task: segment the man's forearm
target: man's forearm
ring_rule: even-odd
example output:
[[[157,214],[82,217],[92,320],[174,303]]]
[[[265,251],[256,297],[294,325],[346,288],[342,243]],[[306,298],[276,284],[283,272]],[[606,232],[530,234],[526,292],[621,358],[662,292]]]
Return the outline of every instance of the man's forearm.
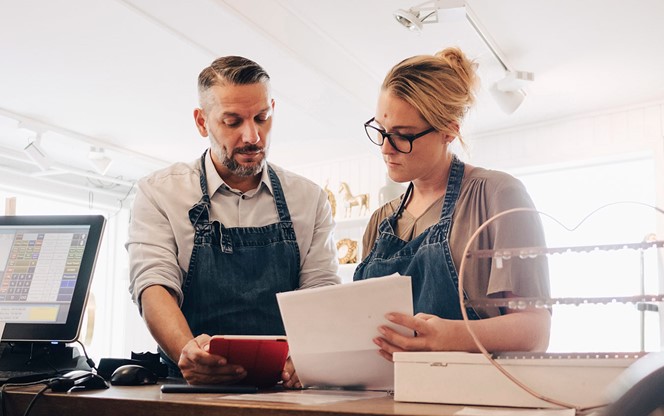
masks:
[[[159,345],[174,362],[177,363],[181,352],[186,343],[191,340],[193,336],[184,316],[181,311],[174,296],[168,290],[162,286],[155,285],[149,287],[142,292],[141,297],[141,302],[144,319],[150,332]]]

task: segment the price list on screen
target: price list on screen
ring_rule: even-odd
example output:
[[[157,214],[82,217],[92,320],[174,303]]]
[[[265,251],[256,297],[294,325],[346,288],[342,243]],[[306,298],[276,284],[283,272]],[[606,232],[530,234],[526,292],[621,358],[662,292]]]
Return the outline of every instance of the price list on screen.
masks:
[[[83,254],[87,234],[83,233],[61,232],[42,233],[38,232],[31,232],[17,233],[8,254],[7,263],[0,284],[0,301],[11,302],[67,302],[71,301]]]

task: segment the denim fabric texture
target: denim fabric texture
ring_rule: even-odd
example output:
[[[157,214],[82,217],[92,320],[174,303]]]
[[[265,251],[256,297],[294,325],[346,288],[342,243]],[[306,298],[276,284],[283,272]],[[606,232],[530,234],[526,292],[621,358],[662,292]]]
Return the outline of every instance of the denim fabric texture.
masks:
[[[450,250],[449,239],[452,217],[459,194],[464,173],[464,164],[455,156],[452,161],[441,214],[438,222],[408,242],[401,239],[395,233],[397,219],[400,217],[412,192],[413,184],[409,185],[398,210],[391,216],[382,221],[379,227],[379,235],[370,253],[356,269],[354,276],[355,281],[384,276],[396,273],[411,277],[414,310],[415,314],[422,312],[448,319],[462,319],[458,297],[458,275]],[[478,319],[478,316],[472,308],[466,308],[470,319]]]
[[[273,190],[276,209],[279,217],[279,222],[262,227],[240,227],[228,228],[209,217],[210,203],[207,186],[204,156],[200,159],[202,168],[200,179],[202,198],[188,213],[195,232],[194,245],[188,271],[183,284],[183,303],[181,309],[194,336],[205,333],[211,335],[286,335],[276,299],[276,293],[295,290],[299,287],[300,255],[292,222],[281,184],[273,168],[267,166]],[[169,366],[169,376],[182,377],[176,365],[162,353],[162,357]]]

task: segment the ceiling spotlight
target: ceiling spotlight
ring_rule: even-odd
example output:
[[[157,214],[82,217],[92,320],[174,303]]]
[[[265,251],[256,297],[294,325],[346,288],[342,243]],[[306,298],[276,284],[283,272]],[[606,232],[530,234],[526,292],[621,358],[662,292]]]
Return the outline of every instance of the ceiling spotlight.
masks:
[[[52,165],[53,161],[46,154],[40,146],[41,139],[41,135],[39,133],[32,142],[30,142],[23,150],[26,155],[43,171],[48,170]]]
[[[100,147],[91,147],[89,152],[88,157],[95,171],[102,175],[106,174],[112,162],[112,159],[106,155],[104,149]]]
[[[505,71],[505,77],[490,86],[489,91],[503,111],[508,114],[513,113],[524,101],[526,94],[523,88],[535,79],[532,72],[514,70],[507,62],[504,56],[486,30],[482,26],[470,6],[463,0],[437,0],[420,4],[407,10],[399,9],[393,13],[396,20],[402,25],[412,31],[421,31],[425,23],[438,23],[438,10],[444,10],[449,13],[464,12],[467,19],[473,28]]]
[[[399,9],[393,13],[396,20],[402,25],[406,28],[412,31],[421,31],[423,23],[419,16],[420,12],[412,9],[407,10]],[[435,21],[437,22],[437,17]]]
[[[423,24],[438,23],[438,11],[442,9],[450,9],[463,8],[465,4],[465,0],[433,0],[412,7],[407,10],[401,9],[396,10],[393,14],[394,18],[403,26],[413,32],[420,32],[423,28]]]
[[[496,82],[488,89],[500,109],[506,114],[512,114],[519,108],[525,99],[527,94],[523,89],[512,91],[505,91],[498,89]]]
[[[534,81],[534,75],[532,72],[524,71],[507,71],[505,77],[495,83],[497,89],[501,91],[508,92],[513,92],[519,90],[523,88],[530,82]]]
[[[528,82],[534,81],[534,74],[526,71],[507,71],[505,77],[491,85],[489,90],[495,101],[503,112],[507,114],[512,114],[521,106],[527,95],[524,89]]]

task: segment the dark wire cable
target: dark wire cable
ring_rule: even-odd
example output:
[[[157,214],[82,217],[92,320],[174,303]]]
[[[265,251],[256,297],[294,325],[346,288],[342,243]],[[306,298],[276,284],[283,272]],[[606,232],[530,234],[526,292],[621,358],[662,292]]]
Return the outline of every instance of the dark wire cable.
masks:
[[[89,375],[85,374],[70,379],[58,377],[54,378],[44,379],[37,381],[25,383],[5,383],[0,389],[0,406],[2,411],[1,415],[3,416],[7,415],[5,399],[6,388],[11,387],[23,387],[41,384],[45,384],[45,386],[39,391],[35,395],[24,412],[24,416],[27,416],[36,401],[46,390],[51,389],[54,391],[58,391],[62,392],[67,391],[76,385],[76,381],[84,378]]]
[[[47,385],[40,389],[32,399],[29,404],[24,413],[23,416],[28,416],[30,411],[33,407],[37,399],[42,396],[45,391],[51,387],[51,386],[47,384]]]
[[[80,344],[82,348],[84,355],[86,358],[86,362],[91,368],[95,370],[95,372],[98,372],[98,370],[94,361],[88,355],[86,349],[84,345],[81,341],[77,339],[76,342]]]
[[[50,379],[44,379],[38,381],[26,383],[8,383],[4,384],[0,390],[0,406],[2,410],[2,414],[3,416],[7,415],[6,408],[5,399],[6,387],[22,387],[41,384],[49,383]],[[47,384],[47,389],[51,385]]]

